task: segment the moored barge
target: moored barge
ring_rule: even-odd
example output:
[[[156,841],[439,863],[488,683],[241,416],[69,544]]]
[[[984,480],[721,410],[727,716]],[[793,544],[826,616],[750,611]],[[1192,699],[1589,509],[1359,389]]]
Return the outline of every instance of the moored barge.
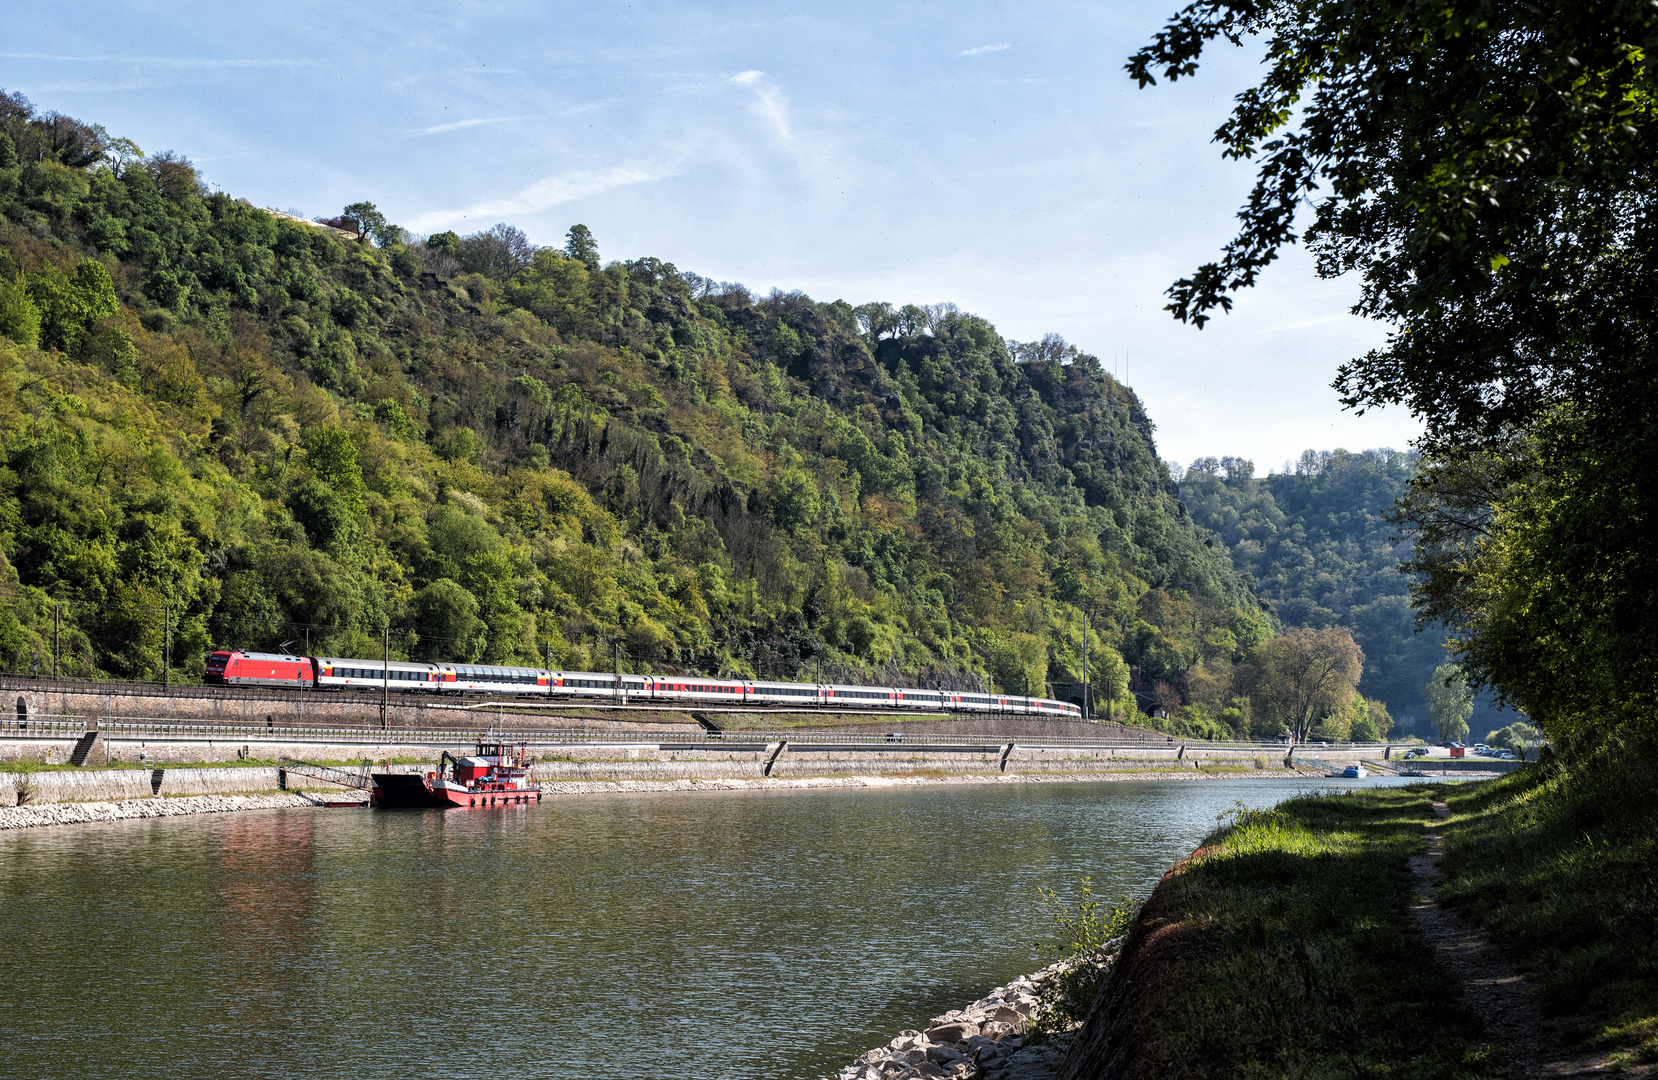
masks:
[[[478,743],[475,754],[458,758],[445,751],[436,770],[423,773],[371,773],[370,806],[381,809],[434,808],[442,809],[534,803],[541,801],[542,793],[531,781],[528,755],[526,746],[511,747],[500,743]]]

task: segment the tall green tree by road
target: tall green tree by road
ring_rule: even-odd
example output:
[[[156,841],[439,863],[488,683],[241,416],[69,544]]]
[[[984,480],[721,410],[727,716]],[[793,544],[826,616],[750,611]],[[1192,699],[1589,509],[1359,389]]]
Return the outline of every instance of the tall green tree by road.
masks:
[[[1272,709],[1282,718],[1297,741],[1306,741],[1321,721],[1351,706],[1357,684],[1363,673],[1363,654],[1346,628],[1336,627],[1322,630],[1296,629],[1263,644],[1258,651],[1263,694]]]
[[[1127,68],[1141,85],[1193,75],[1205,47],[1265,38],[1266,70],[1215,135],[1226,156],[1257,161],[1257,184],[1221,257],[1170,287],[1171,312],[1200,325],[1256,280],[1284,244],[1306,240],[1324,277],[1355,272],[1363,285],[1356,311],[1392,325],[1388,345],[1342,365],[1334,384],[1352,409],[1404,404],[1426,425],[1419,493],[1401,518],[1407,528],[1438,534],[1416,566],[1418,611],[1449,626],[1472,686],[1490,686],[1556,735],[1595,738],[1621,726],[1658,734],[1658,655],[1646,645],[1658,635],[1658,554],[1645,524],[1658,516],[1658,352],[1658,72],[1658,7],[1645,0],[1534,4],[1521,0],[1456,0],[1431,6],[1396,0],[1354,5],[1334,0],[1200,0],[1179,12]],[[1474,487],[1453,482],[1484,473]]]
[[[1436,668],[1425,689],[1430,715],[1441,740],[1460,741],[1469,733],[1468,720],[1473,714],[1473,696],[1469,693],[1467,678],[1459,665],[1447,664]]]

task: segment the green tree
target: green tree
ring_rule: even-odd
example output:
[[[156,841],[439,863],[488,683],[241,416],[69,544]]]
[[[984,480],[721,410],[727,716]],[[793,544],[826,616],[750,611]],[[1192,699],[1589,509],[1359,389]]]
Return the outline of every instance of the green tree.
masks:
[[[1371,714],[1370,701],[1355,693],[1350,713],[1350,721],[1348,729],[1348,738],[1356,742],[1373,742],[1381,740],[1381,733],[1375,720]]]
[[[115,314],[119,306],[112,279],[103,264],[88,259],[79,264],[72,275],[66,275],[53,263],[29,276],[27,283],[29,298],[40,312],[40,342],[45,347],[67,349],[77,331],[99,319]]]
[[[1038,636],[1015,631],[1002,641],[996,642],[989,650],[988,661],[994,685],[1001,693],[1023,696],[1047,696],[1048,651],[1046,642]]]
[[[772,479],[770,494],[772,518],[780,528],[791,530],[803,528],[815,522],[820,512],[820,499],[818,490],[811,478],[798,468],[790,468],[779,473]]]
[[[1359,311],[1397,324],[1389,345],[1343,367],[1337,386],[1357,408],[1403,402],[1427,422],[1429,441],[1489,434],[1505,423],[1528,420],[1563,395],[1599,399],[1605,392],[1647,388],[1646,364],[1597,363],[1600,349],[1627,350],[1633,326],[1651,319],[1652,272],[1638,256],[1651,250],[1658,190],[1658,75],[1646,60],[1646,46],[1658,32],[1658,8],[1605,0],[1561,6],[1459,1],[1426,8],[1395,0],[1353,8],[1336,0],[1199,0],[1183,10],[1127,66],[1139,85],[1191,76],[1209,42],[1266,36],[1267,69],[1259,84],[1244,91],[1216,136],[1225,156],[1259,161],[1257,184],[1221,259],[1171,287],[1171,311],[1200,324],[1256,280],[1281,247],[1304,233],[1327,277],[1355,270],[1364,281]],[[1312,221],[1301,230],[1303,199],[1316,190]]]
[[[1278,716],[1282,717],[1297,741],[1306,741],[1320,722],[1349,708],[1363,670],[1364,655],[1345,628],[1331,628],[1323,630],[1296,629],[1263,644],[1258,651],[1262,695]]]
[[[0,276],[0,335],[22,345],[31,346],[38,344],[41,328],[41,313],[30,296],[25,282],[20,278],[8,280]]]
[[[566,246],[564,252],[567,257],[583,264],[592,272],[600,270],[599,253],[596,241],[588,227],[582,224],[575,224],[568,230]]]
[[[461,237],[453,231],[446,231],[433,234],[426,239],[425,246],[430,249],[451,257],[458,257]]]
[[[1108,720],[1114,717],[1133,716],[1137,709],[1130,687],[1130,666],[1116,649],[1102,643],[1095,642],[1090,644],[1088,677],[1092,688],[1092,714]]]
[[[351,226],[363,239],[372,239],[381,247],[387,246],[395,237],[391,234],[396,227],[391,225],[383,213],[371,202],[358,202],[346,206],[341,214],[341,220]]]
[[[440,578],[430,583],[414,595],[409,604],[410,615],[418,640],[416,652],[421,659],[447,659],[473,662],[483,653],[485,642],[485,623],[479,616],[479,601],[467,590],[450,578]]]
[[[1511,749],[1523,758],[1529,748],[1540,745],[1544,741],[1542,732],[1529,723],[1520,721],[1489,733],[1486,739],[1488,746]]]
[[[1389,739],[1394,726],[1394,721],[1385,702],[1375,699],[1365,699],[1369,719],[1376,733],[1375,740]]]
[[[361,513],[364,487],[357,448],[350,434],[340,428],[329,426],[318,426],[305,431],[302,441],[306,454],[306,462],[318,480],[345,500],[347,511],[353,515]]]
[[[357,538],[357,515],[348,497],[321,479],[311,478],[296,486],[288,497],[287,504],[291,513],[304,529],[313,547],[339,554],[348,550]]]
[[[1425,692],[1430,716],[1441,739],[1447,741],[1461,741],[1469,732],[1467,721],[1473,712],[1473,698],[1468,689],[1468,683],[1461,667],[1455,664],[1445,664],[1437,668],[1425,687]]]

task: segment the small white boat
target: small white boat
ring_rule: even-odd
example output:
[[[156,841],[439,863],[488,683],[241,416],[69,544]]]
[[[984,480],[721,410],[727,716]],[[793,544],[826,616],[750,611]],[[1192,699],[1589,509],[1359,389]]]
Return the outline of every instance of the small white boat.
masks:
[[[1355,763],[1346,766],[1340,775],[1343,778],[1364,778],[1368,776],[1368,772],[1362,764]]]

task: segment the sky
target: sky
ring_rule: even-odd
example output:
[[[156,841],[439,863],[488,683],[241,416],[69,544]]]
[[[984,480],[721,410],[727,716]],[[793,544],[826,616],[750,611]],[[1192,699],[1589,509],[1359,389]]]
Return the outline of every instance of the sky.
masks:
[[[1225,162],[1210,140],[1233,98],[1260,70],[1254,52],[1225,46],[1195,79],[1138,90],[1122,66],[1175,9],[1178,0],[834,3],[398,3],[238,5],[140,2],[8,6],[0,16],[0,87],[128,138],[150,153],[171,149],[192,158],[209,184],[261,206],[319,217],[366,199],[410,231],[479,231],[504,220],[541,245],[561,246],[570,224],[588,225],[605,260],[654,256],[710,278],[852,302],[956,303],[1018,341],[1059,333],[1132,385],[1148,406],[1162,458],[1181,465],[1205,455],[1249,457],[1264,474],[1309,449],[1405,448],[1421,427],[1403,410],[1344,412],[1329,384],[1339,363],[1385,342],[1385,328],[1349,315],[1357,283],[1319,280],[1301,249],[1290,249],[1234,307],[1199,332],[1163,312],[1168,284],[1217,256],[1254,176],[1249,163]]]

